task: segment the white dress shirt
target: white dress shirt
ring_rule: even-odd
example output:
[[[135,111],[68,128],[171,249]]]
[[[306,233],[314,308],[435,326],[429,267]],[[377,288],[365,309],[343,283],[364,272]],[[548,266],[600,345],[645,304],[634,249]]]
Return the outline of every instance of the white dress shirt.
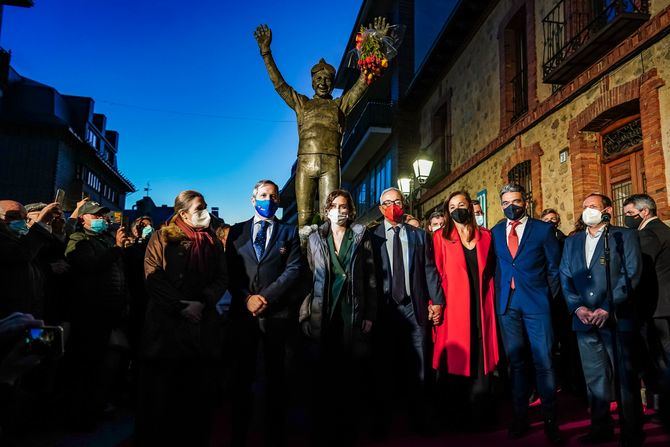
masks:
[[[274,219],[264,219],[258,216],[259,215],[254,215],[252,230],[252,244],[255,240],[257,234],[261,227],[261,222],[264,221],[269,222],[266,230],[266,239],[265,248],[267,248],[272,232],[274,224]]]
[[[528,216],[524,216],[523,218],[519,219],[520,224],[516,226],[516,233],[518,237],[518,241],[519,245],[520,245],[525,228],[528,220]],[[506,241],[509,241],[509,236],[512,228],[512,224],[514,221],[507,219],[506,234]]]
[[[600,238],[605,229],[606,225],[603,225],[597,232],[595,236],[592,236],[587,227],[586,231],[585,254],[586,264],[589,268],[596,248]]]
[[[409,253],[407,231],[404,224],[397,224],[400,228],[399,235],[401,243],[403,256],[405,279],[406,294],[410,297],[410,278],[409,257]],[[393,243],[395,234],[393,228],[394,228],[385,218],[384,223],[386,238],[386,243],[385,243],[388,255],[390,267],[391,275],[393,274]]]
[[[647,224],[652,221],[658,219],[658,217],[656,216],[654,216],[642,223],[638,229],[639,230],[641,230],[646,227]]]

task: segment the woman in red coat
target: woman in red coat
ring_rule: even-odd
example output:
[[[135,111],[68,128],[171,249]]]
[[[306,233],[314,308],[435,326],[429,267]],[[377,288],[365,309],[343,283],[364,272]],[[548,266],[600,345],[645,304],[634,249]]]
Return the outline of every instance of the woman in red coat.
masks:
[[[494,282],[495,262],[490,231],[477,226],[471,199],[467,192],[458,191],[451,194],[445,202],[445,227],[434,234],[435,261],[441,278],[446,300],[444,323],[436,328],[434,334],[435,341],[434,345],[433,366],[442,382],[446,380],[452,399],[454,391],[465,394],[462,400],[457,398],[455,403],[462,405],[456,409],[456,415],[464,416],[468,414],[462,404],[468,405],[473,428],[481,427],[483,414],[489,402],[490,377],[499,360],[494,302]]]

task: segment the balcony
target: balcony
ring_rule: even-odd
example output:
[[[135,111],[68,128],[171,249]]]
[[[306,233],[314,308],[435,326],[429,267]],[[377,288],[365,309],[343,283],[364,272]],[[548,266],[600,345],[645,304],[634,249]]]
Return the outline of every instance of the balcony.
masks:
[[[650,18],[648,0],[595,0],[591,1],[577,0],[560,0],[542,21],[544,37],[543,74],[545,83],[564,84],[571,80],[607,53]]]
[[[359,104],[354,112],[348,118],[349,122],[342,147],[342,181],[351,182],[372,157],[391,133],[392,116],[392,104],[387,102],[368,102]]]

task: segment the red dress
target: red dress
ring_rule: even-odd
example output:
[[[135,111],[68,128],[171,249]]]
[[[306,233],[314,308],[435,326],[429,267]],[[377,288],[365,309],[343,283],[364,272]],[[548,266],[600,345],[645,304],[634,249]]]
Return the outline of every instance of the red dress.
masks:
[[[460,241],[457,230],[454,228],[451,235],[451,240],[445,239],[440,231],[433,235],[436,265],[442,281],[442,285],[446,300],[443,323],[434,330],[434,343],[433,368],[447,371],[450,375],[473,376],[471,353],[471,345],[473,338],[472,324],[477,324],[471,320],[470,287],[463,245]],[[492,372],[499,361],[499,354],[494,301],[494,283],[495,261],[490,230],[479,228],[475,234],[479,275],[478,282],[480,290],[478,294],[480,314],[484,375]]]

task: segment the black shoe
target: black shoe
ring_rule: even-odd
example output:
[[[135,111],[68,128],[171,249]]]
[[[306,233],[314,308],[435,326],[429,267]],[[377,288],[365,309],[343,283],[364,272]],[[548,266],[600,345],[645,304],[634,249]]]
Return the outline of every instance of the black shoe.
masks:
[[[545,435],[551,444],[556,445],[561,445],[564,441],[559,428],[555,420],[545,420],[544,427],[544,431]]]
[[[529,423],[525,420],[515,420],[509,428],[508,431],[508,437],[511,439],[517,439],[521,438],[526,435],[529,429]]]
[[[609,442],[613,439],[614,435],[613,431],[609,430],[600,430],[596,431],[590,431],[586,434],[579,437],[578,439],[580,443],[589,445]]]

